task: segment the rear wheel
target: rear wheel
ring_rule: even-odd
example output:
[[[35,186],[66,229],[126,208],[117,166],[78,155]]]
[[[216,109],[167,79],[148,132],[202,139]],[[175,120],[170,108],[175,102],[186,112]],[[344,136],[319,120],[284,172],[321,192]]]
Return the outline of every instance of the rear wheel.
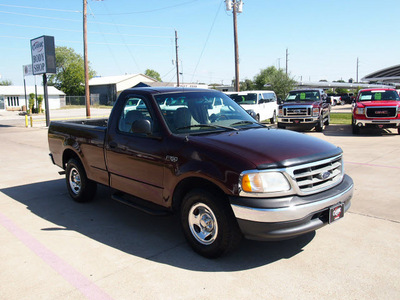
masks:
[[[399,126],[397,130],[399,135],[400,135],[400,128]]]
[[[327,126],[330,124],[330,114],[328,114],[327,118],[324,124]]]
[[[70,159],[67,164],[66,171],[66,179],[67,189],[70,195],[75,201],[80,202],[87,202],[93,199],[97,190],[97,186],[95,182],[88,179],[86,175],[85,171],[82,165],[78,160],[74,159]]]
[[[195,189],[188,193],[184,198],[181,207],[181,223],[185,237],[191,247],[194,251],[207,258],[216,258],[231,251],[237,247],[242,237],[239,227],[231,209],[226,200],[213,194],[201,189]]]

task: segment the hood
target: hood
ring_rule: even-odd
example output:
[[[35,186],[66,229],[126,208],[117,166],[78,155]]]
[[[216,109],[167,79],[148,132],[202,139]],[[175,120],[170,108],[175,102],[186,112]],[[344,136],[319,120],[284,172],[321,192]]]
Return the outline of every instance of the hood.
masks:
[[[383,106],[400,106],[400,101],[392,100],[380,100],[378,101],[361,101],[357,102],[357,105],[370,106],[374,106],[378,107]]]
[[[207,135],[195,136],[191,136],[190,139],[203,144],[209,149],[214,147],[225,151],[227,155],[230,153],[233,159],[241,158],[249,161],[260,169],[283,167],[287,167],[299,164],[306,163],[338,155],[343,152],[340,148],[320,139],[308,135],[287,130],[262,128],[248,129],[238,131]]]

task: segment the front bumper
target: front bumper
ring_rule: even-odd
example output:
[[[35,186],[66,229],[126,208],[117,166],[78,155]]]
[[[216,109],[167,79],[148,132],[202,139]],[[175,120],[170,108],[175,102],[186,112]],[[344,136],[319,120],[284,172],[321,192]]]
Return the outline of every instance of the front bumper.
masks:
[[[231,206],[244,236],[249,239],[262,240],[278,240],[290,238],[318,229],[328,224],[329,216],[329,208],[339,203],[343,203],[345,212],[350,208],[354,185],[352,180],[349,176],[345,175],[343,181],[338,185],[326,191],[317,194],[306,196],[291,196],[284,201],[280,198],[256,198],[230,197]],[[290,203],[289,205],[282,207],[278,205],[283,202]]]
[[[354,119],[354,125],[361,127],[375,126],[379,126],[382,125],[386,127],[400,127],[400,119],[370,119],[372,120],[366,119]]]
[[[278,119],[278,123],[295,125],[302,124],[311,124],[309,125],[315,124],[319,122],[319,116],[314,116],[316,117],[310,116],[297,116],[299,117],[293,116],[289,117],[285,116],[278,116],[277,121]]]

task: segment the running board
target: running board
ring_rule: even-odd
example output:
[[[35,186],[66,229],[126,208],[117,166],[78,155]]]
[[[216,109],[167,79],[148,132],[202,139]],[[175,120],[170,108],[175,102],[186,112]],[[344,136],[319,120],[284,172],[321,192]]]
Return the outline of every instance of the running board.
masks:
[[[120,192],[119,192],[112,194],[111,198],[116,201],[120,202],[124,204],[132,207],[148,214],[155,216],[166,216],[171,214],[171,211],[161,206],[152,203],[148,203],[148,202],[138,198],[124,194]]]

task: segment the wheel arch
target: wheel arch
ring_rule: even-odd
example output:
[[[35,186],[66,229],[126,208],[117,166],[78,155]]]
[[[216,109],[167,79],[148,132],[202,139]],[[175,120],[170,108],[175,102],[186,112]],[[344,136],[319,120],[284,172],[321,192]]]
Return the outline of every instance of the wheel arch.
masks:
[[[67,149],[63,152],[62,161],[63,168],[65,171],[67,163],[70,159],[74,159],[81,163],[83,167],[83,165],[82,161],[77,153],[71,149]]]
[[[208,191],[216,195],[220,199],[224,199],[228,201],[227,195],[224,192],[219,186],[207,179],[198,177],[189,177],[184,179],[180,182],[178,184],[174,190],[172,200],[172,208],[174,212],[179,211],[181,203],[186,194],[192,190],[197,189],[203,189]]]

